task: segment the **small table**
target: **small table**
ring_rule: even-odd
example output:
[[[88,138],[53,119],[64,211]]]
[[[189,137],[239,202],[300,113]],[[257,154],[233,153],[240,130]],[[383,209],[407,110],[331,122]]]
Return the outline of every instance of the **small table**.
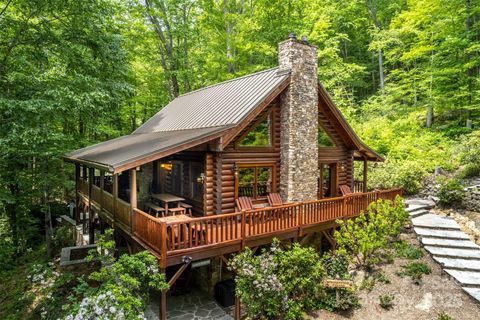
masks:
[[[172,222],[188,222],[192,220],[193,220],[193,218],[187,215],[183,214],[179,214],[179,215],[163,217],[162,218],[158,218],[159,221],[162,221],[167,223]]]
[[[158,194],[152,194],[151,197],[152,198],[160,201],[164,203],[165,205],[165,212],[168,213],[168,207],[170,202],[178,202],[185,201],[185,199],[181,197],[176,196],[171,194],[165,193],[162,193]]]

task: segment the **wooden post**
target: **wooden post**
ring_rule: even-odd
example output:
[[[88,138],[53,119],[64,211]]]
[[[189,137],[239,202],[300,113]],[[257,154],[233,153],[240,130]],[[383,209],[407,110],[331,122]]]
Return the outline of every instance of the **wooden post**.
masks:
[[[161,290],[160,294],[159,311],[159,320],[166,320],[167,308],[166,299],[167,291],[169,290]],[[159,263],[161,270],[160,272],[163,272],[165,276],[165,280],[166,278],[166,272],[164,267],[162,267],[162,262],[160,259]]]
[[[94,244],[94,229],[93,216],[93,212],[91,203],[92,193],[94,174],[94,168],[89,168],[88,189],[88,193],[89,213],[89,244]]]
[[[241,228],[241,249],[243,250],[245,247],[246,229],[246,211],[244,210],[242,210],[241,215],[242,213]]]
[[[239,298],[237,297],[235,297],[235,306],[234,319],[236,320],[240,320],[241,318],[241,303]]]
[[[104,198],[104,183],[105,173],[102,169],[100,172],[100,186],[99,184],[100,190],[100,211],[103,210]]]
[[[130,205],[131,209],[130,224],[130,230],[133,231],[133,227],[132,225],[134,212],[133,211],[137,206],[137,188],[136,173],[136,169],[131,169],[130,172]]]
[[[76,163],[75,166],[75,219],[76,223],[79,223],[80,221],[79,199],[79,194],[80,174],[80,164]]]
[[[118,174],[114,174],[113,177],[112,181],[113,185],[112,187],[113,205],[113,222],[114,220],[113,227],[114,227],[116,223],[116,207],[118,196]]]
[[[363,175],[363,192],[367,192],[367,177],[368,165],[368,161],[366,157],[364,157]]]

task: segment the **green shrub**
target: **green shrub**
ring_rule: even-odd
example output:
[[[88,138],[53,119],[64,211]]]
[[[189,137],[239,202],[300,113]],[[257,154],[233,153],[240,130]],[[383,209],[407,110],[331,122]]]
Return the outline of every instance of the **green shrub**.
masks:
[[[409,260],[419,259],[423,257],[423,251],[415,246],[410,244],[405,241],[400,241],[402,242],[395,242],[394,244],[394,248],[396,256],[402,258],[411,259]]]
[[[439,320],[454,320],[454,318],[450,316],[446,313],[445,312],[441,312],[441,314],[440,312],[437,318]]]
[[[431,273],[431,269],[425,263],[419,262],[410,262],[407,264],[402,266],[402,270],[396,273],[400,276],[408,276],[412,278],[412,280],[420,280],[425,273],[426,275]]]
[[[293,244],[288,250],[281,250],[278,240],[274,242],[269,250],[263,250],[260,255],[255,255],[248,247],[229,261],[229,269],[236,271],[236,294],[245,307],[246,315],[252,318],[275,319],[301,319],[306,311],[314,308],[318,305],[320,298],[324,295],[323,288],[321,284],[325,274],[320,258],[313,248],[303,248],[297,243]]]
[[[450,206],[459,206],[462,204],[465,194],[464,188],[457,179],[448,179],[441,182],[441,185],[438,193],[439,203],[440,205],[445,207]]]
[[[381,261],[376,255],[379,249],[385,248],[389,240],[398,236],[408,216],[404,208],[401,198],[398,196],[395,202],[379,200],[369,205],[366,214],[362,212],[356,219],[342,220],[337,220],[339,227],[334,234],[338,247],[338,252],[353,259],[358,267],[368,267]]]
[[[375,285],[375,279],[372,277],[367,277],[361,281],[359,288],[363,290],[368,290],[366,291],[371,292],[373,289]]]
[[[373,273],[373,275],[374,279],[379,282],[385,283],[386,284],[390,284],[390,281],[384,272],[380,271]]]
[[[465,179],[469,178],[476,177],[480,176],[480,164],[478,163],[468,163],[462,168],[458,176],[461,179]]]
[[[72,291],[77,294],[70,297],[71,304],[64,305],[64,309],[70,313],[66,319],[96,319],[101,315],[101,319],[138,319],[143,317],[150,290],[161,290],[168,289],[164,273],[160,272],[157,259],[146,250],[133,255],[122,254],[117,260],[113,257],[115,244],[111,239],[114,231],[109,229],[105,236],[101,236],[98,242],[101,254],[94,251],[90,258],[97,257],[102,263],[101,270],[93,272],[88,279],[94,282],[92,286],[83,281]]]
[[[384,309],[389,309],[393,306],[394,296],[389,294],[387,294],[379,296],[380,304],[380,306]]]
[[[54,229],[53,235],[52,237],[53,251],[54,253],[58,253],[60,252],[62,248],[71,246],[75,245],[74,237],[72,229],[72,226],[64,225],[63,225]]]

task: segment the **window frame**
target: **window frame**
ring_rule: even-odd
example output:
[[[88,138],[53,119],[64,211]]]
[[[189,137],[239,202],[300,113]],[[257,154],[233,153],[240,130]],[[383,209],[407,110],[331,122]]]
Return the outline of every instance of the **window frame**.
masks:
[[[252,124],[249,130],[247,130],[235,139],[234,147],[235,149],[246,150],[273,149],[274,149],[274,114],[273,109],[268,110],[268,111]],[[269,127],[269,135],[270,141],[268,146],[244,146],[239,143],[248,135],[248,134],[265,120],[270,118]]]
[[[272,189],[270,192],[277,192],[276,169],[276,162],[263,162],[261,163],[235,163],[237,170],[235,174],[235,184],[234,195],[237,200],[239,196],[239,176],[238,171],[243,168],[254,168],[254,186],[257,186],[257,168],[271,168],[272,172]],[[262,200],[266,200],[268,196],[263,196],[259,197],[255,195],[257,189],[254,187],[254,196],[250,197],[255,201]]]

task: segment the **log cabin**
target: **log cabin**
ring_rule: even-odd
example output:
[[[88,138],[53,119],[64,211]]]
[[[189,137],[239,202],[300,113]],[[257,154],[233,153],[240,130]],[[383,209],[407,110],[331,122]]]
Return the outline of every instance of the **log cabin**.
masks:
[[[335,227],[335,220],[353,217],[378,198],[393,200],[402,189],[367,191],[367,169],[369,161],[383,161],[382,157],[360,140],[318,80],[316,47],[292,36],[279,44],[279,63],[277,67],[209,86],[177,97],[131,134],[71,152],[64,156],[64,160],[75,164],[76,200],[76,220],[89,235],[89,242],[95,242],[95,229],[114,228],[116,241],[125,245],[129,252],[148,250],[157,257],[162,270],[175,269],[169,283],[173,284],[190,263],[216,259],[222,264],[226,255],[237,252],[246,246],[256,247],[270,243],[273,238],[302,241],[312,234],[320,233],[332,242],[330,231]],[[354,181],[354,161],[361,161],[363,172],[361,181]],[[160,315],[163,320],[166,316],[166,291],[161,297]],[[269,195],[276,195],[280,202],[273,205],[268,202]],[[240,199],[247,199],[252,207],[242,207]]]

